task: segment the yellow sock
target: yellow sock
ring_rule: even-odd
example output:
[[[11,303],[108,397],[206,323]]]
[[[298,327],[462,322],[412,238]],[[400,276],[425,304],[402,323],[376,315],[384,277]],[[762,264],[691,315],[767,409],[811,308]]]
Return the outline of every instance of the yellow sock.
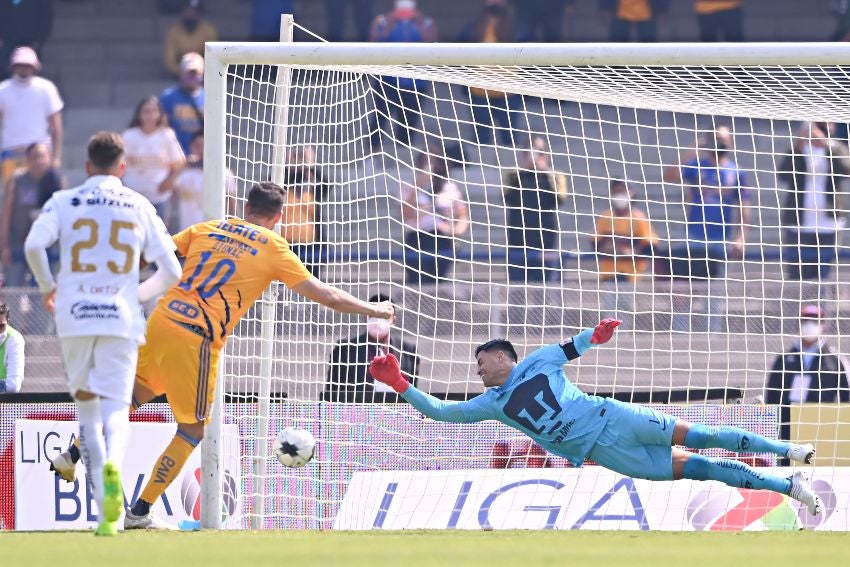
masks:
[[[197,445],[197,441],[187,437],[179,431],[157,461],[153,469],[149,480],[142,493],[140,499],[152,505],[158,499],[178,475],[187,460]]]

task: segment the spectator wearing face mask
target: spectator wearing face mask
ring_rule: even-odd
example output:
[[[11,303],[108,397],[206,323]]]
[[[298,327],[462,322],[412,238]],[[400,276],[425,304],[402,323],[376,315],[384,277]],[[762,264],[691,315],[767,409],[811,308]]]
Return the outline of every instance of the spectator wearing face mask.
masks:
[[[801,309],[799,327],[799,340],[795,341],[788,350],[776,357],[767,380],[765,398],[766,404],[779,404],[781,408],[781,439],[789,439],[790,406],[794,404],[811,403],[850,403],[850,388],[848,387],[847,362],[830,346],[825,337],[824,320],[826,314],[823,308],[816,304],[805,304]]]
[[[322,401],[354,403],[389,402],[399,402],[399,396],[392,389],[373,378],[369,370],[370,361],[377,355],[392,353],[398,358],[403,376],[412,383],[416,381],[419,363],[415,345],[402,340],[400,330],[391,328],[395,320],[367,318],[365,331],[359,335],[345,339],[337,343],[330,356],[327,383],[322,395]],[[378,294],[369,299],[373,302],[392,301],[387,295]]]
[[[205,43],[209,41],[217,41],[219,36],[217,28],[210,22],[203,17],[203,5],[201,0],[187,0],[180,14],[180,19],[172,24],[166,34],[164,48],[164,66],[168,73],[175,76],[181,76],[183,72],[181,61],[184,55],[191,53],[204,54]]]
[[[632,327],[634,308],[634,283],[640,275],[648,273],[654,246],[658,246],[659,238],[650,223],[646,213],[633,203],[633,193],[626,182],[621,180],[612,180],[610,187],[610,195],[611,207],[602,213],[597,220],[595,233],[593,240],[597,255],[599,277],[602,290],[601,301],[603,316],[612,316],[622,320],[625,328]]]
[[[25,358],[24,347],[24,339],[20,332],[11,327],[8,322],[9,310],[6,304],[0,304],[0,393],[15,393],[20,391],[24,375]]]

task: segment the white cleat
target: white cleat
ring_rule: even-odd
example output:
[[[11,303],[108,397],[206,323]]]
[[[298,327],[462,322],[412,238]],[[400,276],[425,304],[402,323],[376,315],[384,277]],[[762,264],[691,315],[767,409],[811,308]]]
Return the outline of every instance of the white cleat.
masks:
[[[175,531],[177,528],[158,518],[151,512],[143,516],[134,515],[129,508],[125,510],[124,527],[125,530],[139,529],[154,530],[160,530]]]
[[[788,451],[786,455],[787,458],[793,461],[804,464],[812,464],[816,451],[812,444],[808,444],[800,445],[794,444]]]
[[[57,476],[68,482],[74,482],[76,478],[76,464],[71,460],[71,456],[68,452],[64,452],[59,455],[51,462],[50,469]]]
[[[791,485],[789,496],[805,505],[812,516],[818,516],[821,512],[823,508],[821,500],[813,490],[806,475],[801,471],[797,471],[790,477]]]

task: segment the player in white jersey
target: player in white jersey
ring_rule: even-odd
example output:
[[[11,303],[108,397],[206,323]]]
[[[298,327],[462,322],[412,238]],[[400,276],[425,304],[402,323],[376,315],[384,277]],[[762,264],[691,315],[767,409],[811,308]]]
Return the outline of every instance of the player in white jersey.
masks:
[[[56,192],[45,205],[32,227],[25,244],[27,260],[44,296],[45,308],[54,312],[70,389],[78,407],[80,447],[100,513],[97,535],[117,534],[117,523],[123,510],[123,495],[118,465],[122,462],[129,433],[128,413],[132,395],[139,344],[143,342],[145,323],[140,304],[165,291],[179,281],[181,271],[174,252],[174,243],[149,201],[124,185],[120,179],[125,167],[123,142],[117,133],[101,132],[92,137],[88,145],[87,181],[77,188]],[[61,266],[56,285],[49,269],[46,250],[58,240],[60,244]],[[156,274],[141,285],[139,281],[140,256],[158,266]]]

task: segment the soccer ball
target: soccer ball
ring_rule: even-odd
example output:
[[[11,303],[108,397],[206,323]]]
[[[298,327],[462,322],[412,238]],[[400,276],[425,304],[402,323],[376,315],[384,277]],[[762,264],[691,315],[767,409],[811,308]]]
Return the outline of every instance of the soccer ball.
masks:
[[[279,432],[273,444],[273,452],[282,465],[292,468],[301,468],[311,461],[315,455],[316,447],[316,441],[313,435],[308,431],[304,429],[295,427],[287,427]]]

